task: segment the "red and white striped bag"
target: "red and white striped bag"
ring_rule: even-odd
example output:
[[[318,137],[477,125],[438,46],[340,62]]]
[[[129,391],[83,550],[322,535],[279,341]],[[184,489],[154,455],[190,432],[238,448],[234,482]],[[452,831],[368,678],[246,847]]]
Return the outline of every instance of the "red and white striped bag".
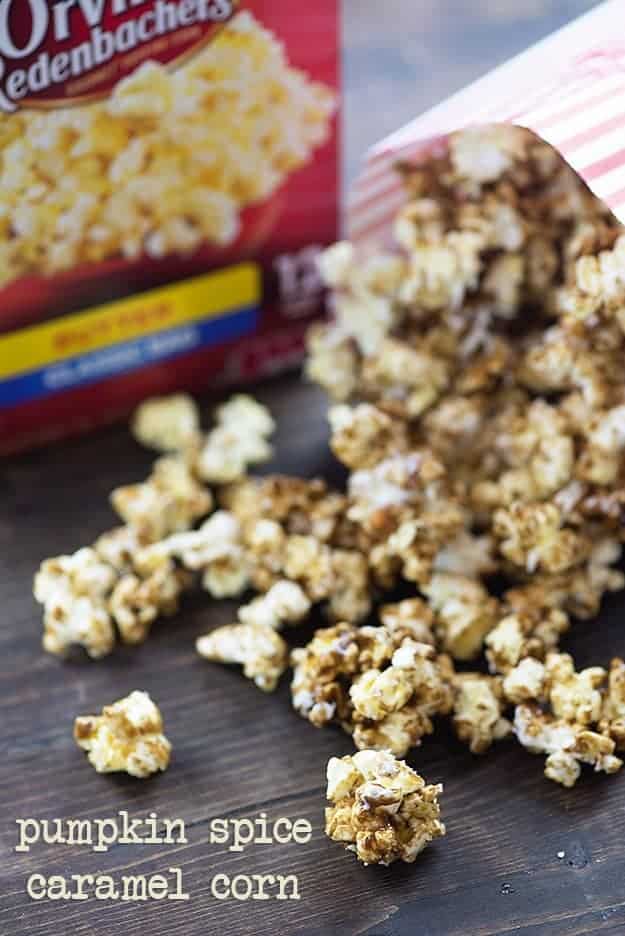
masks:
[[[555,147],[598,197],[602,198],[619,220],[625,221],[625,37],[616,40],[625,23],[625,0],[610,0],[430,110],[374,146],[367,155],[363,172],[353,188],[348,206],[346,235],[358,243],[382,242],[390,239],[393,218],[404,201],[401,179],[393,168],[398,159],[417,162],[444,150],[449,133],[470,125],[503,122],[524,126]]]

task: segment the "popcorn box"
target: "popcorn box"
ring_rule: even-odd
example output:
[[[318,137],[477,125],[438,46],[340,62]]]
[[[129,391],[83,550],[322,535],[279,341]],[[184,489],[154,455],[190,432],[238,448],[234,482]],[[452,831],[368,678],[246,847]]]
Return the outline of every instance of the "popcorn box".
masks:
[[[619,35],[625,9],[622,0],[609,0],[430,110],[374,146],[367,155],[364,168],[350,195],[347,224],[349,238],[362,245],[389,243],[392,238],[392,221],[405,199],[400,176],[394,169],[398,162],[420,163],[445,152],[449,133],[476,124],[509,123],[525,127],[553,146],[586,183],[592,192],[605,202],[619,221],[625,221],[625,42]]]
[[[141,397],[182,387],[196,389],[215,381],[241,381],[291,366],[300,358],[307,324],[322,310],[324,297],[315,262],[319,249],[336,239],[338,219],[338,3],[320,0],[302,13],[286,0],[84,0],[52,4],[44,0],[4,0],[0,24],[0,453],[10,452],[122,417]]]

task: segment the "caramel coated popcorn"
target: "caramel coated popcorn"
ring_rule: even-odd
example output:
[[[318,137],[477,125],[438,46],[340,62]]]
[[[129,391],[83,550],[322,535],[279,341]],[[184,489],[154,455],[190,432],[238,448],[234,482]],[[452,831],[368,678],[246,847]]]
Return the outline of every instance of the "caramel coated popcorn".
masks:
[[[601,718],[599,722],[599,729],[601,733],[609,736],[614,740],[617,750],[625,750],[625,662],[616,656],[611,661],[608,674],[608,683],[603,697],[602,704]]]
[[[108,610],[107,599],[117,580],[117,573],[111,565],[103,561],[94,549],[86,547],[70,555],[57,557],[43,561],[34,579],[34,597],[44,608],[44,623],[43,646],[46,651],[58,655],[63,655],[74,645],[81,645],[92,658],[99,658],[111,652],[115,642],[115,629]]]
[[[133,434],[137,440],[144,445],[162,452],[183,451],[197,439],[200,427],[199,411],[195,401],[187,394],[179,393],[164,397],[151,398],[140,404],[133,416],[131,426]]]
[[[336,720],[351,734],[357,747],[390,750],[400,757],[434,730],[432,717],[450,712],[452,701],[450,682],[453,671],[449,658],[437,655],[431,644],[418,640],[423,631],[423,621],[405,614],[392,620],[387,610],[385,624],[380,627],[367,626],[358,628],[345,623],[317,631],[308,646],[292,651],[293,678],[291,687],[293,707],[316,726]]]
[[[169,562],[170,558],[176,558],[188,570],[201,573],[203,587],[214,597],[221,598],[238,596],[248,584],[248,569],[242,545],[240,524],[234,516],[226,511],[215,511],[198,529],[172,535],[142,549],[136,556],[136,564],[140,571],[148,573]]]
[[[256,598],[247,605],[241,607],[237,615],[243,624],[270,626],[276,630],[282,629],[285,625],[298,623],[306,617],[310,610],[311,603],[303,589],[295,583],[285,580],[279,580],[265,594]]]
[[[545,776],[567,787],[574,786],[581,773],[581,764],[589,764],[596,770],[610,774],[619,771],[623,762],[614,754],[615,743],[611,738],[576,723],[571,723],[543,712],[537,705],[518,705],[515,711],[514,730],[519,743],[532,753],[548,754],[545,764]]]
[[[417,634],[404,638],[427,646],[452,696],[453,719],[458,734],[478,753],[511,730],[507,717],[512,706],[544,723],[551,738],[540,743],[549,757],[547,774],[572,784],[584,759],[612,770],[610,745],[620,741],[621,668],[614,662],[608,682],[601,666],[579,670],[558,645],[574,619],[595,617],[605,594],[625,587],[625,576],[619,568],[625,511],[625,389],[621,368],[625,353],[625,238],[618,223],[550,146],[522,127],[486,126],[461,130],[424,162],[399,166],[407,193],[394,224],[395,251],[340,242],[322,256],[319,270],[333,294],[334,320],[312,331],[307,371],[330,395],[331,448],[349,472],[347,513],[353,540],[368,559],[373,587],[383,591],[405,580],[414,582],[420,596],[381,613],[383,627],[413,617]],[[410,693],[417,657],[404,672],[396,663],[409,650],[387,648],[375,665],[362,666],[359,639],[348,628],[317,635],[305,650],[295,651],[294,701],[315,724],[336,718],[353,733],[356,743],[402,751],[421,736]],[[485,656],[491,674],[455,673],[446,655],[461,662]],[[500,600],[490,590],[496,581]]]
[[[194,466],[200,478],[207,482],[222,484],[230,483],[244,477],[249,466],[261,463],[271,458],[272,450],[268,440],[275,428],[273,420],[268,410],[261,404],[248,395],[241,394],[231,398],[228,402],[217,408],[215,415],[217,424],[202,443],[194,460]]]
[[[422,588],[435,615],[435,630],[443,648],[457,660],[470,660],[479,654],[485,638],[495,625],[498,606],[496,599],[490,597],[482,584],[472,579],[446,573],[435,573]]]
[[[169,561],[160,565],[148,575],[142,578],[132,573],[125,574],[118,581],[113,590],[109,599],[109,611],[117,626],[121,639],[126,643],[133,644],[142,643],[147,637],[152,623],[160,616],[171,616],[178,611],[180,595],[188,584],[188,580],[183,571],[176,568],[173,562]]]
[[[484,753],[494,741],[507,737],[511,730],[511,724],[503,715],[506,706],[500,678],[474,673],[462,673],[455,676],[453,681],[454,691],[453,724],[459,739],[467,743],[471,752],[475,754]]]
[[[196,521],[210,512],[213,502],[211,493],[205,486],[197,481],[184,458],[175,454],[156,459],[150,476],[145,482],[116,488],[111,495],[111,504],[125,523],[136,531],[137,535],[149,541],[157,541],[172,533],[190,529]]]
[[[398,859],[410,864],[432,840],[445,834],[445,826],[440,818],[440,806],[438,798],[442,791],[442,784],[427,785],[422,777],[400,760],[385,752],[362,750],[352,756],[330,759],[327,766],[327,798],[331,804],[325,811],[325,832],[333,840],[342,843],[365,864],[389,865]]]
[[[147,693],[142,691],[133,691],[130,695],[111,705],[105,706],[100,716],[83,716],[76,718],[74,726],[74,737],[78,746],[88,753],[88,759],[97,772],[104,773],[122,771],[141,779],[168,768],[171,752],[171,744],[163,733],[163,723],[160,711]]]
[[[204,658],[210,661],[242,665],[244,675],[255,682],[260,689],[269,692],[273,691],[288,664],[288,645],[271,625],[255,623],[238,623],[217,628],[208,634],[197,639],[196,646],[197,652]]]

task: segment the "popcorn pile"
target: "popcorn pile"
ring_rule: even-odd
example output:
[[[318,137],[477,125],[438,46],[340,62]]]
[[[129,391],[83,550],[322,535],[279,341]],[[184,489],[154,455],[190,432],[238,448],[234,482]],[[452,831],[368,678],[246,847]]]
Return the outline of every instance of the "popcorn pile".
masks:
[[[101,535],[93,545],[66,556],[45,560],[35,577],[34,596],[44,607],[44,650],[62,656],[73,645],[81,645],[93,659],[105,656],[113,650],[117,634],[124,643],[135,644],[144,642],[155,619],[177,613],[181,596],[198,580],[210,595],[220,598],[237,596],[247,588],[250,574],[238,519],[228,511],[214,510],[215,500],[205,481],[219,477],[242,478],[249,467],[272,456],[268,438],[275,427],[267,410],[247,395],[238,395],[215,411],[216,426],[203,436],[196,404],[191,398],[181,394],[147,401],[136,411],[132,426],[137,439],[165,453],[156,460],[146,481],[117,488],[111,495],[111,504],[125,524]]]
[[[403,580],[413,581],[428,607],[435,650],[463,663],[485,655],[490,673],[453,673],[451,661],[444,666],[454,699],[452,719],[459,737],[477,754],[512,731],[524,747],[547,755],[546,776],[571,787],[585,762],[610,774],[622,766],[614,751],[625,747],[614,725],[622,663],[615,659],[609,675],[599,666],[578,673],[570,656],[556,652],[572,616],[585,620],[597,615],[604,593],[624,588],[625,576],[617,567],[625,528],[625,386],[621,366],[625,348],[625,234],[609,212],[551,147],[521,127],[487,126],[452,134],[447,152],[420,166],[401,165],[407,199],[395,222],[395,249],[377,253],[343,242],[325,251],[320,267],[334,298],[334,320],[310,333],[307,372],[334,400],[329,412],[332,451],[349,470],[347,514],[376,586],[389,588]],[[318,633],[305,652],[295,650],[295,707],[319,720],[314,703],[340,675],[342,693],[359,698],[359,686],[383,694],[374,677],[365,678],[342,657],[337,665],[331,655],[336,635]],[[503,587],[489,594],[494,574]]]
[[[586,764],[606,774],[620,770],[625,742],[625,662],[579,669],[559,645],[573,618],[587,620],[597,615],[604,594],[624,588],[625,576],[617,567],[625,532],[625,237],[617,223],[553,149],[522,128],[486,127],[452,135],[448,153],[418,167],[402,166],[408,199],[395,224],[396,250],[372,255],[340,242],[322,255],[322,273],[334,293],[335,320],[310,332],[307,372],[330,393],[330,447],[349,473],[345,492],[331,490],[324,481],[276,475],[250,477],[247,470],[271,457],[272,417],[248,396],[237,396],[216,410],[214,427],[203,435],[196,406],[185,394],[145,402],[134,416],[136,438],[161,452],[147,481],[115,490],[110,500],[126,524],[72,555],[44,561],[35,581],[35,596],[44,606],[44,647],[55,654],[78,642],[95,658],[111,651],[116,638],[139,643],[158,616],[175,613],[181,595],[197,581],[215,599],[255,592],[239,609],[236,621],[198,638],[196,651],[207,660],[237,665],[263,691],[272,691],[290,664],[293,708],[315,727],[335,723],[351,735],[358,754],[329,763],[326,832],[368,862],[412,861],[429,840],[445,833],[439,818],[439,786],[429,786],[399,759],[407,755],[448,716],[460,741],[477,755],[510,735],[529,751],[546,756],[545,776],[570,788]],[[306,619],[315,605],[328,619],[307,644],[289,650],[288,627]],[[401,584],[412,596],[389,604],[389,593]]]

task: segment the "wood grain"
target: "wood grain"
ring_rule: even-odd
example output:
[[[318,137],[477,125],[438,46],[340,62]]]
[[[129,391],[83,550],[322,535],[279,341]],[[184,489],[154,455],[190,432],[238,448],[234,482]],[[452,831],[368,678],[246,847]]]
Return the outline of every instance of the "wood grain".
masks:
[[[585,776],[571,792],[542,778],[542,761],[507,741],[486,757],[472,757],[444,728],[408,758],[431,781],[445,783],[443,805],[449,835],[428,849],[415,865],[367,869],[323,835],[324,771],[329,755],[350,753],[350,739],[337,730],[316,730],[291,711],[286,679],[275,695],[262,695],[235,670],[209,664],[196,657],[193,646],[195,636],[232,618],[234,606],[195,596],[176,619],[158,624],[143,647],[121,649],[97,664],[79,656],[65,663],[40,652],[41,615],[31,596],[31,577],[42,557],[76,549],[116,523],[106,498],[113,485],[143,478],[151,459],[121,427],[4,463],[0,470],[0,596],[3,624],[0,633],[1,762],[0,785],[0,933],[7,936],[111,936],[119,931],[131,936],[257,936],[291,934],[311,936],[492,936],[498,934],[561,936],[625,932],[625,866],[621,826],[625,801],[625,777]],[[159,701],[175,751],[168,773],[148,781],[96,774],[71,740],[73,716],[94,711],[135,688],[145,688]],[[118,846],[99,854],[79,846],[35,845],[29,854],[17,854],[17,818],[107,818],[123,810],[134,816],[180,817],[186,821],[188,845]],[[280,428],[274,469],[341,480],[342,473],[327,451],[323,400],[318,392],[292,377],[265,385],[258,394],[276,413]],[[159,873],[180,866],[189,902],[31,901],[24,891],[29,874]],[[241,854],[207,842],[208,822],[213,817],[254,817],[262,810],[270,817],[308,818],[314,833],[308,845],[250,846]],[[211,896],[210,882],[215,874],[297,874],[300,884],[300,901],[220,901]],[[608,601],[599,620],[578,627],[565,643],[583,665],[606,662],[613,653],[625,653],[622,620],[625,600]],[[294,632],[294,641],[306,640],[306,627]]]

